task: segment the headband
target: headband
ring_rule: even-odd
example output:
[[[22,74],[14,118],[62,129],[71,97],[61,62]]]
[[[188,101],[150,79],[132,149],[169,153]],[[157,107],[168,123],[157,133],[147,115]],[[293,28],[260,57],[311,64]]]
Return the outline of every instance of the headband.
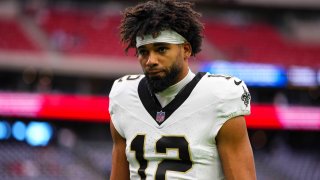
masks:
[[[159,35],[155,38],[152,38],[154,37],[150,34],[142,36],[144,37],[138,36],[136,38],[136,46],[137,48],[143,45],[154,43],[164,43],[177,44],[181,44],[187,41],[185,38],[176,32],[172,30],[163,30],[165,31],[160,31]]]

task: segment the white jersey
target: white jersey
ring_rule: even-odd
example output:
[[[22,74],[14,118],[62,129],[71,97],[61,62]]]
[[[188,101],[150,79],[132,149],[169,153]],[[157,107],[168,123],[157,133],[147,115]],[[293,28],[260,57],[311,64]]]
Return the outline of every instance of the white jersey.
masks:
[[[136,75],[126,76],[115,81],[110,94],[110,100],[109,109],[112,121],[116,129],[121,136],[126,139],[126,154],[130,170],[130,179],[162,180],[166,179],[170,180],[181,179],[189,180],[194,179],[200,180],[217,179],[225,179],[220,161],[215,139],[219,130],[226,121],[237,116],[250,114],[250,95],[244,82],[236,78],[210,74],[206,73],[198,73],[168,105],[162,108],[155,96],[150,92],[144,75]]]

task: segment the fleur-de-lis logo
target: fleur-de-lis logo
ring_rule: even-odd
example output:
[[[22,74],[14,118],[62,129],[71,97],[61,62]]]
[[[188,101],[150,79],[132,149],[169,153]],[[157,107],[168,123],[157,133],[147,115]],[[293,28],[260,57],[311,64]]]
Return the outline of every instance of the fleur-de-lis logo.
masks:
[[[245,90],[245,89],[242,85],[244,92],[241,97],[241,100],[245,102],[244,103],[246,106],[247,108],[251,99],[251,96],[249,92]]]

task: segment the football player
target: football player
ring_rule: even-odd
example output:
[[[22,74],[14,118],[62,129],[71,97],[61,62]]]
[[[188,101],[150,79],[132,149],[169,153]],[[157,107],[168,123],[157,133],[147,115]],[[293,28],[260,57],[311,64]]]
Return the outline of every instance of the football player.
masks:
[[[254,160],[251,146],[249,140],[244,115],[250,114],[250,95],[244,82],[237,78],[200,72],[195,75],[189,68],[188,59],[198,53],[201,45],[203,25],[199,20],[200,14],[192,9],[192,4],[188,2],[180,2],[172,0],[160,0],[143,3],[126,9],[124,13],[120,28],[122,40],[127,46],[126,51],[130,48],[136,48],[137,57],[145,74],[135,75],[128,75],[116,80],[113,85],[110,95],[109,111],[111,116],[110,128],[113,140],[113,149],[111,179],[116,180],[138,179],[147,180],[182,179],[212,180],[221,179],[256,179]]]

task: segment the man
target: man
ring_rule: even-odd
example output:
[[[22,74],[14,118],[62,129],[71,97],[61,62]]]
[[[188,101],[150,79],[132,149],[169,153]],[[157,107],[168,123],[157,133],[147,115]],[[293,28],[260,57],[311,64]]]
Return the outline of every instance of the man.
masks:
[[[113,150],[111,180],[138,179],[155,180],[174,179],[196,179],[200,180],[231,179],[256,179],[252,149],[249,142],[244,115],[248,115],[250,111],[250,95],[244,82],[236,78],[206,73],[193,74],[190,70],[188,64],[189,57],[199,52],[201,44],[203,26],[199,21],[200,15],[192,9],[192,4],[187,2],[179,2],[171,0],[161,0],[157,1],[151,1],[126,9],[120,27],[123,42],[128,45],[126,49],[136,48],[138,58],[145,75],[131,75],[125,76],[115,81],[110,94],[110,102],[109,109],[111,117],[111,132],[114,144]]]

